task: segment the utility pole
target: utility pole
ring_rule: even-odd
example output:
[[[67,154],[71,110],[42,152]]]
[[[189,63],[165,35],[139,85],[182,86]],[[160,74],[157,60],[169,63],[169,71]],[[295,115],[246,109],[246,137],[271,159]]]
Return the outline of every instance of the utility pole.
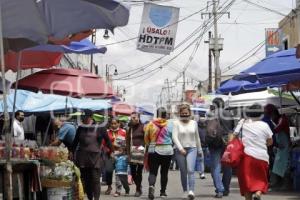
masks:
[[[208,93],[211,93],[212,91],[212,51],[209,46],[208,53],[208,90],[207,88]],[[212,37],[212,34],[210,30],[208,33],[209,38],[208,36],[208,41],[206,41],[204,42],[209,44]]]
[[[218,46],[218,32],[217,15],[218,15],[217,10],[217,5],[215,4],[219,3],[219,0],[213,0],[213,12],[214,30],[214,52],[215,60],[214,58],[215,70],[215,90],[219,87],[221,80],[221,70],[219,64],[220,52]]]
[[[185,71],[183,71],[183,80],[182,93],[182,102],[186,101],[185,100],[185,96],[186,86],[186,82]]]
[[[212,50],[214,55],[214,59],[215,77],[215,84],[214,88],[215,90],[220,86],[221,80],[221,71],[219,62],[220,58],[220,51],[223,50],[223,38],[220,38],[218,34],[218,17],[221,13],[221,15],[226,14],[228,15],[228,18],[230,18],[230,12],[218,12],[218,8],[219,0],[212,0],[212,5],[213,7],[212,12],[206,13],[202,13],[202,15],[209,15],[209,17],[213,16],[214,30],[214,34],[213,38],[211,38],[209,42],[210,46],[210,50]]]
[[[167,104],[167,110],[169,114],[170,112],[171,108],[170,110],[171,106],[171,101],[170,88],[169,81],[170,80],[166,79],[167,87],[167,93],[168,97]]]

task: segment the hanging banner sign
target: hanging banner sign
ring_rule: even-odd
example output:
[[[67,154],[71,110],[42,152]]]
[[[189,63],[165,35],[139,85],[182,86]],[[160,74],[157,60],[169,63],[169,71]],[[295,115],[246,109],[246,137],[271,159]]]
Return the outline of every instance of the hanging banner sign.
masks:
[[[269,56],[278,51],[280,51],[284,48],[282,48],[281,37],[281,31],[276,28],[268,28],[266,29],[265,30],[265,36],[266,40],[265,44],[266,50],[266,56]]]
[[[138,37],[137,49],[146,52],[163,54],[168,55],[174,50],[176,34],[177,30],[177,26],[179,18],[179,8],[167,6],[163,6],[150,3],[144,3],[144,7],[143,11],[142,20]]]

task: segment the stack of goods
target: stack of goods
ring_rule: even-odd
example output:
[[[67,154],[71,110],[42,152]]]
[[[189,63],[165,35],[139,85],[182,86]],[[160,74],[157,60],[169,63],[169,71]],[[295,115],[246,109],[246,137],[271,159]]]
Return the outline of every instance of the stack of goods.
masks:
[[[11,158],[15,160],[32,160],[39,159],[40,155],[40,153],[37,145],[35,141],[30,140],[26,140],[24,141],[15,141],[12,145],[11,154]],[[6,146],[4,141],[0,141],[0,160],[3,159],[5,159],[7,156],[6,147],[4,146]]]
[[[80,172],[78,168],[74,164],[72,161],[63,162],[57,163],[53,167],[41,166],[42,186],[45,188],[47,188],[48,200],[56,199],[79,200],[84,200],[84,193],[82,184],[80,178]]]
[[[67,148],[57,147],[41,147],[39,152],[40,154],[40,159],[48,160],[57,163],[64,162],[68,160],[68,152]]]
[[[51,168],[52,167],[43,166],[41,169],[41,173],[43,186],[48,187],[59,187],[57,186],[66,187],[71,187],[72,185],[73,178],[75,167],[72,161],[68,161],[64,162],[57,163]]]

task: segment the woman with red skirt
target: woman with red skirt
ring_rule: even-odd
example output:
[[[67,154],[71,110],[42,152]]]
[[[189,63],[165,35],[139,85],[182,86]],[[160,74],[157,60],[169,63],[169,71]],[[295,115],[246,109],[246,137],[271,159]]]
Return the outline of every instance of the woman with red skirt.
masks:
[[[267,146],[272,145],[272,136],[273,134],[267,123],[261,121],[261,117],[263,109],[260,105],[254,105],[247,108],[246,115],[246,119],[242,119],[237,126],[233,134],[237,137],[240,136],[244,145],[244,156],[240,164],[237,169],[237,172],[241,195],[245,197],[246,200],[260,200],[262,194],[265,194],[268,190],[268,180],[269,162],[269,158],[267,150]]]

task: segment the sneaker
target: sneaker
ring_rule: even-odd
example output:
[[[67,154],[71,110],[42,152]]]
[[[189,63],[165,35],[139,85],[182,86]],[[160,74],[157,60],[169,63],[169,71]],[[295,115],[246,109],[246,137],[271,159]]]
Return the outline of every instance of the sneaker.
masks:
[[[222,198],[223,197],[223,193],[217,193],[215,196],[215,198]]]
[[[201,173],[200,175],[200,179],[205,179],[206,178],[204,173]]]
[[[188,195],[187,191],[184,191],[182,197],[182,199],[187,199]]]
[[[129,196],[130,194],[130,190],[126,191],[125,192],[125,196]]]
[[[229,191],[224,191],[223,194],[223,196],[229,196],[230,191],[229,193]]]
[[[155,190],[156,189],[152,186],[149,187],[148,198],[151,200],[155,199],[154,198]]]
[[[142,192],[138,190],[137,190],[134,196],[136,197],[140,197],[142,194]]]
[[[253,195],[253,200],[261,200],[261,196],[256,194]]]
[[[189,191],[188,195],[188,199],[190,200],[194,200],[195,196],[193,191]]]
[[[161,198],[167,198],[168,194],[167,196],[166,192],[161,192],[160,195]]]
[[[121,195],[120,192],[115,192],[114,195],[114,197],[119,197]]]

